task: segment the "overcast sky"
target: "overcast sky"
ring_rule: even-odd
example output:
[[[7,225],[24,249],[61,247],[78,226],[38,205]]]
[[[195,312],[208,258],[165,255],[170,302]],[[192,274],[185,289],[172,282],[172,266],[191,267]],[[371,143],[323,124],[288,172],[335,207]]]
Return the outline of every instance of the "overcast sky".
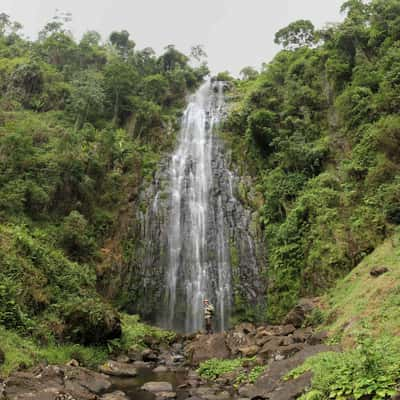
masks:
[[[73,20],[71,25],[74,35],[78,37],[87,30],[97,30],[106,39],[111,31],[125,29],[129,31],[138,48],[151,47],[160,52],[167,44],[175,44],[178,49],[187,53],[192,45],[203,44],[209,57],[209,64],[213,72],[228,70],[236,75],[245,66],[250,65],[258,68],[264,62],[270,61],[278,49],[273,43],[274,33],[282,27],[298,19],[310,19],[318,28],[329,22],[336,22],[342,19],[339,10],[344,0],[109,0],[0,0],[0,12],[5,12],[24,25],[24,33],[35,38],[37,33],[55,13],[56,9],[72,13]]]

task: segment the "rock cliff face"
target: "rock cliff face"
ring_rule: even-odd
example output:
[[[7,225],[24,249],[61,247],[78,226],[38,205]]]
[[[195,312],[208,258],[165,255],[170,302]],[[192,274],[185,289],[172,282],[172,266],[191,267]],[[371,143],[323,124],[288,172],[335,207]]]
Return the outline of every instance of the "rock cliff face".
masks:
[[[130,298],[130,311],[139,313],[145,319],[162,326],[188,332],[200,329],[202,325],[202,300],[208,297],[216,309],[216,329],[223,330],[229,326],[230,317],[256,315],[262,312],[265,296],[264,248],[256,219],[257,215],[245,208],[239,199],[238,190],[241,180],[229,168],[229,157],[216,132],[217,123],[224,114],[223,86],[207,83],[192,99],[185,114],[176,152],[161,164],[151,184],[141,193],[136,210],[136,225],[132,226],[129,236],[129,256],[123,267],[116,267],[122,277],[119,283],[114,281]]]

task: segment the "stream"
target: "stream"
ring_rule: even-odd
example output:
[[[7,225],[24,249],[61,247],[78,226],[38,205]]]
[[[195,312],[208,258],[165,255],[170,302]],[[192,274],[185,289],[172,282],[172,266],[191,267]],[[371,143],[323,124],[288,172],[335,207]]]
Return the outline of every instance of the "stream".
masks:
[[[173,391],[177,393],[176,400],[182,400],[188,398],[188,391],[185,389],[180,389],[179,386],[184,384],[187,379],[187,370],[182,368],[178,368],[174,371],[160,372],[154,372],[151,368],[137,368],[138,373],[137,377],[125,378],[114,377],[111,379],[112,385],[110,392],[113,392],[119,390],[123,391],[131,400],[152,400],[156,398],[154,394],[144,390],[141,390],[142,385],[148,382],[157,382],[159,381],[172,383]]]

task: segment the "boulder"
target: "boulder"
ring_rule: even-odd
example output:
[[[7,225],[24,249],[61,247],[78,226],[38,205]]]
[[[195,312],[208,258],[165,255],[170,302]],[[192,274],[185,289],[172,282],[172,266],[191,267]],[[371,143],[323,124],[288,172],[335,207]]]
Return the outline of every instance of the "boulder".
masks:
[[[286,325],[279,326],[278,330],[278,334],[281,336],[287,336],[295,332],[296,329],[294,325],[290,324],[286,324]]]
[[[314,302],[310,299],[303,299],[288,313],[283,322],[285,324],[290,324],[297,328],[301,328],[306,318],[311,312],[315,307]]]
[[[252,345],[252,346],[243,347],[239,348],[239,351],[243,357],[250,357],[254,356],[259,352],[260,348],[260,347],[256,345]]]
[[[255,345],[256,343],[256,336],[257,332],[252,324],[247,323],[243,323],[235,327],[233,330],[229,331],[226,337],[226,343],[232,355],[236,355],[240,352],[239,349]]]
[[[40,366],[32,370],[25,372],[18,372],[13,374],[6,380],[4,394],[8,400],[23,400],[27,399],[46,400],[53,400],[59,396],[66,394],[70,395],[73,399],[82,400],[89,400],[106,391],[111,387],[111,383],[106,375],[98,373],[79,367],[57,366]]]
[[[129,399],[124,392],[120,391],[117,391],[115,392],[103,395],[101,398],[101,400],[129,400]]]
[[[129,363],[131,361],[130,357],[129,357],[126,355],[119,355],[116,360],[117,361],[123,363]]]
[[[290,336],[286,336],[282,338],[281,342],[281,346],[288,346],[293,344],[294,342],[293,335],[288,335]]]
[[[239,393],[241,397],[266,399],[283,400],[292,399],[296,398],[295,394],[301,393],[309,383],[309,375],[297,382],[284,380],[285,375],[290,371],[302,364],[308,358],[321,352],[332,351],[338,351],[338,347],[331,347],[323,345],[317,345],[315,346],[306,346],[300,351],[295,354],[291,357],[284,360],[276,361],[271,361],[267,370],[257,381],[254,385],[246,385],[239,389]]]
[[[159,359],[157,354],[156,353],[156,352],[151,349],[147,348],[142,351],[141,356],[142,360],[146,362],[155,362]]]
[[[258,338],[256,338],[256,345],[260,347],[261,347],[270,340],[272,336],[268,335],[269,336],[262,336]]]
[[[278,349],[281,343],[282,339],[281,337],[276,336],[272,336],[270,340],[262,347],[258,354],[265,359],[270,358],[273,356],[273,355]]]
[[[315,345],[324,343],[325,341],[328,337],[328,333],[326,331],[322,331],[314,334],[309,337],[306,342],[310,345]]]
[[[312,328],[308,327],[306,328],[302,328],[298,329],[294,332],[292,337],[294,342],[297,343],[302,343],[306,342],[308,338],[312,336],[313,332]]]
[[[159,400],[175,399],[177,396],[178,395],[174,392],[156,392],[155,395],[156,395],[156,399]]]
[[[169,371],[169,369],[165,366],[161,365],[153,369],[153,372],[158,373],[164,373]]]
[[[135,367],[131,364],[120,362],[110,360],[106,362],[106,363],[99,367],[100,372],[112,376],[128,377],[132,377],[137,376],[137,371]]]
[[[136,368],[150,368],[152,367],[152,363],[148,362],[140,361],[136,361],[132,363],[132,366]]]
[[[69,363],[68,361],[66,365],[72,367],[79,367],[79,362],[77,360],[73,359],[69,361]]]
[[[387,267],[383,266],[375,266],[377,267],[373,267],[370,272],[370,275],[374,277],[378,277],[390,271],[389,270]]]
[[[207,335],[199,335],[191,342],[185,347],[185,352],[186,358],[191,365],[196,366],[201,362],[207,360],[211,358],[229,358],[230,354],[229,350],[225,342],[225,337],[223,333],[217,333],[219,334]]]
[[[146,382],[141,388],[141,389],[152,393],[167,392],[172,392],[173,390],[171,383],[167,382]]]
[[[280,346],[276,351],[274,356],[276,360],[283,360],[293,356],[295,354],[300,351],[304,348],[303,344],[290,344],[292,345],[284,346]]]

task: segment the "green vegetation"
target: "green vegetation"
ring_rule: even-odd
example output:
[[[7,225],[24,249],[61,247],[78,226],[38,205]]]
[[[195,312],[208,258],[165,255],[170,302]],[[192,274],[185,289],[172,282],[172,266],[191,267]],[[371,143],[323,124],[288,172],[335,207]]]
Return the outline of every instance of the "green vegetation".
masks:
[[[234,386],[237,387],[240,385],[245,384],[251,384],[255,383],[262,374],[266,371],[267,367],[268,366],[255,366],[248,371],[244,371],[242,372],[236,377]]]
[[[162,155],[172,147],[180,115],[185,104],[185,96],[196,88],[208,72],[205,63],[195,69],[189,65],[191,59],[169,45],[161,56],[156,56],[152,49],[138,50],[126,31],[113,32],[105,43],[97,32],[89,31],[77,42],[67,28],[70,15],[59,14],[43,28],[37,41],[29,41],[20,34],[21,25],[10,20],[6,14],[0,14],[0,323],[2,335],[0,346],[6,353],[5,373],[21,363],[28,365],[42,357],[50,361],[61,361],[71,357],[74,352],[82,352],[82,359],[99,359],[105,354],[104,346],[121,336],[120,316],[112,304],[98,294],[96,270],[112,249],[109,244],[121,228],[120,213],[133,203],[142,184],[151,178]],[[131,324],[124,323],[123,341],[136,340]],[[74,344],[100,347],[91,356]],[[204,55],[199,47],[195,53],[197,61]]]
[[[316,30],[308,20],[296,21],[277,33],[275,41],[285,47],[258,75],[244,71],[243,80],[235,81],[230,93],[231,107],[222,134],[232,149],[234,162],[243,174],[253,176],[253,187],[265,201],[252,205],[258,210],[268,245],[268,321],[277,323],[300,297],[320,295],[348,273],[392,233],[399,222],[400,198],[400,160],[397,150],[400,142],[399,93],[399,42],[398,18],[400,4],[398,0],[373,0],[367,3],[356,0],[344,3],[342,10],[346,15],[344,22]],[[241,189],[244,200],[249,188]]]
[[[300,367],[292,371],[287,378],[295,378],[310,370],[313,372],[313,377],[311,390],[299,399],[304,400],[345,399],[356,399],[368,398],[374,400],[387,399],[397,393],[400,364],[400,338],[395,339],[383,337],[378,340],[363,337],[358,340],[358,345],[355,349],[342,353],[327,352],[310,358]]]
[[[202,378],[209,380],[214,380],[223,375],[229,373],[237,371],[242,368],[243,364],[253,360],[250,358],[220,359],[212,358],[201,363],[197,371]]]
[[[135,315],[130,315],[124,314],[122,320],[122,335],[120,339],[116,339],[110,342],[110,345],[113,350],[119,352],[126,351],[132,348],[142,349],[147,347],[146,340],[151,340],[156,342],[169,344],[175,339],[176,333],[172,331],[163,330],[159,328],[148,325],[139,321],[139,316]]]
[[[400,336],[400,317],[399,313],[400,299],[400,233],[396,234],[389,238],[367,257],[344,279],[340,281],[327,295],[323,297],[325,317],[326,321],[323,328],[328,330],[333,341],[340,341],[348,347],[354,342],[358,331],[365,331],[374,337],[385,336]],[[388,272],[378,277],[373,277],[369,274],[373,267],[386,267]]]
[[[15,332],[0,327],[0,337],[1,347],[5,354],[5,363],[0,366],[0,376],[6,376],[18,368],[25,368],[30,367],[40,362],[56,363],[60,364],[65,363],[74,358],[82,365],[95,368],[106,360],[108,356],[107,351],[102,347],[92,347],[75,344],[65,344],[49,343],[45,346],[41,346],[31,338],[23,337]]]
[[[400,235],[398,232],[388,239],[366,258],[347,276],[342,280],[322,298],[323,308],[321,312],[324,320],[319,328],[328,330],[331,343],[340,343],[345,351],[340,353],[323,353],[309,359],[301,366],[291,372],[287,378],[295,378],[309,370],[313,371],[312,389],[301,398],[304,400],[336,398],[334,399],[360,398],[383,399],[388,398],[398,390],[400,365],[399,309],[400,301]],[[370,276],[370,272],[374,267],[387,268],[387,272],[377,277]]]
[[[139,351],[147,347],[147,341],[153,341],[159,343],[169,343],[175,339],[175,333],[150,326],[141,322],[138,316],[122,314],[122,334],[120,338],[109,340],[106,345],[91,345],[91,346],[72,343],[59,343],[52,338],[44,345],[38,341],[35,337],[29,337],[18,333],[0,326],[0,338],[1,348],[5,354],[5,363],[0,366],[0,376],[6,376],[17,369],[30,367],[40,362],[59,364],[63,364],[73,359],[78,361],[83,366],[96,368],[107,360],[111,354],[116,354],[133,349]]]

